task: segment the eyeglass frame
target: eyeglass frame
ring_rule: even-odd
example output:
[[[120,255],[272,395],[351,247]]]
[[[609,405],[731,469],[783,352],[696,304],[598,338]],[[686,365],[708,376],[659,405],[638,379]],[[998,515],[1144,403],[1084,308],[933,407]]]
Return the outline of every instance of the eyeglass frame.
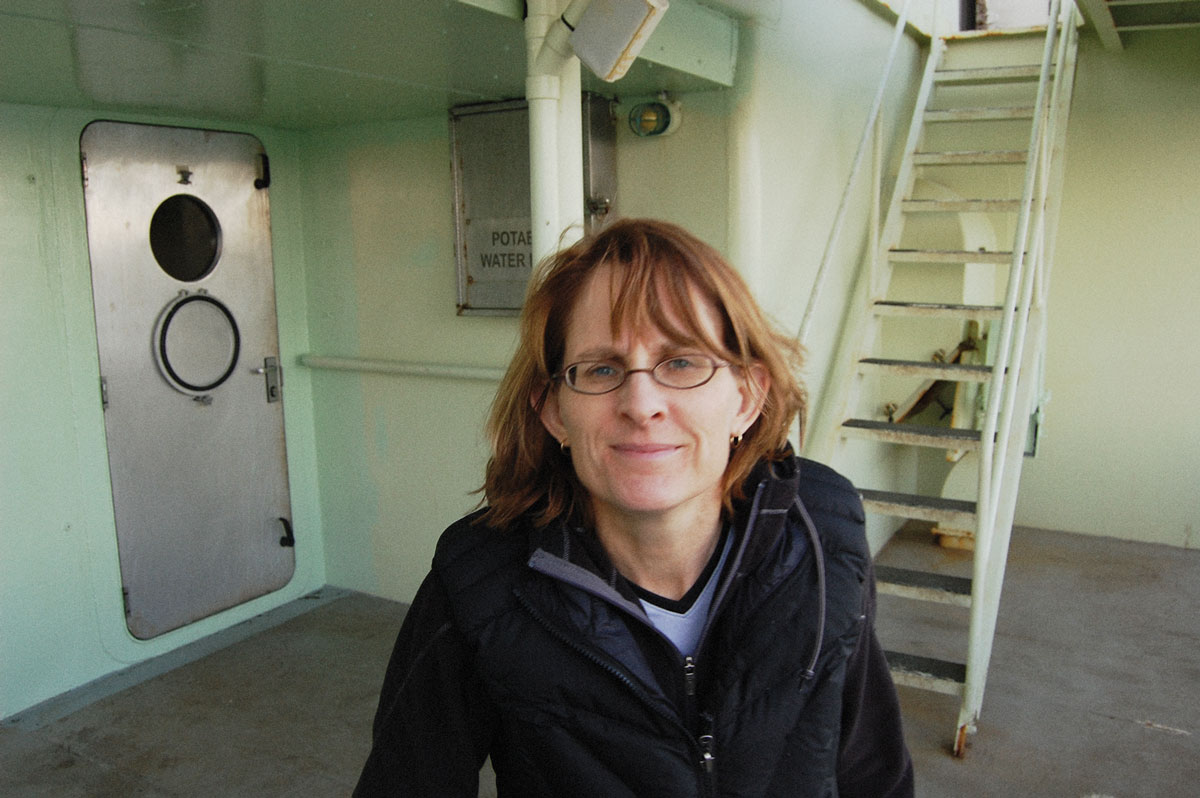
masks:
[[[574,392],[582,395],[593,396],[605,395],[618,389],[626,383],[630,375],[637,373],[647,373],[657,385],[674,390],[690,390],[701,387],[711,381],[720,368],[733,366],[732,363],[719,361],[714,357],[700,353],[683,355],[677,354],[668,356],[648,368],[629,369],[622,366],[614,360],[606,359],[582,360],[567,365],[550,377],[551,382],[561,381]],[[671,385],[659,379],[655,372],[661,366],[680,357],[701,358],[709,362],[712,367],[710,374],[702,381],[690,386],[681,386]],[[612,387],[598,392],[580,390],[566,376],[569,371],[582,365],[599,363],[611,364],[622,372],[621,380]]]

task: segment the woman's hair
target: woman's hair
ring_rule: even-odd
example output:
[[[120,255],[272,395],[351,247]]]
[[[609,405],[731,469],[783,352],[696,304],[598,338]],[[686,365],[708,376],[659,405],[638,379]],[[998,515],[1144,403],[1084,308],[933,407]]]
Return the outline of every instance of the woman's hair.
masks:
[[[618,220],[543,261],[532,279],[521,316],[519,345],[494,399],[487,425],[492,450],[483,487],[488,508],[482,520],[497,528],[532,510],[539,526],[561,517],[585,524],[590,518],[587,490],[578,482],[568,454],[542,424],[539,412],[556,373],[562,368],[568,321],[588,280],[601,266],[609,266],[614,300],[611,320],[613,332],[652,325],[679,342],[700,345],[739,368],[734,373],[757,392],[758,386],[744,369],[758,363],[770,377],[761,415],[731,452],[723,483],[724,504],[728,511],[757,461],[776,456],[786,447],[791,422],[800,414],[802,431],[807,398],[797,373],[803,359],[798,342],[776,330],[756,303],[742,279],[717,251],[674,224],[646,219]],[[697,295],[711,302],[721,316],[723,340],[717,341],[707,334],[695,299]]]

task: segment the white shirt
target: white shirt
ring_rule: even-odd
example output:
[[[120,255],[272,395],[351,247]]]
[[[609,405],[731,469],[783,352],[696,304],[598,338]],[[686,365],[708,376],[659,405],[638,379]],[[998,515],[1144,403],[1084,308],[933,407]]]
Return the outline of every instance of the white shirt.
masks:
[[[701,591],[687,609],[677,606],[682,602],[669,602],[676,605],[676,609],[669,609],[656,603],[653,598],[648,599],[649,592],[639,588],[639,601],[652,624],[672,641],[683,656],[693,656],[702,633],[725,562],[732,547],[733,535],[725,534],[716,566],[712,568]],[[660,603],[665,603],[669,600],[662,599]]]

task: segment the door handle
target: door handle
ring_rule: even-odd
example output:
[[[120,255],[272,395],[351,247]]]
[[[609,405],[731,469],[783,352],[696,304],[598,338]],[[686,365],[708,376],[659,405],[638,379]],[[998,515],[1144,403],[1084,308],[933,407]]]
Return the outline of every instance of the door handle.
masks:
[[[282,369],[279,365],[277,357],[266,357],[263,367],[250,369],[250,373],[264,376],[267,403],[272,403],[280,401],[283,380]]]

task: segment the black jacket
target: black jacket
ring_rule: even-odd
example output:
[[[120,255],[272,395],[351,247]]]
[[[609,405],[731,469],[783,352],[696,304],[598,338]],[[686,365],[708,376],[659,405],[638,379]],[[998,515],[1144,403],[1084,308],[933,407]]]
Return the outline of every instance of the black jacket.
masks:
[[[479,767],[490,753],[500,796],[536,796],[673,798],[687,796],[860,796],[874,798],[913,795],[911,762],[903,740],[895,691],[873,630],[873,584],[859,496],[845,478],[814,462],[791,458],[757,468],[750,500],[735,508],[734,541],[696,657],[686,659],[649,624],[629,584],[618,575],[592,534],[562,526],[492,530],[467,516],[443,533],[428,575],[403,623],[387,672],[374,727],[374,745],[354,795],[475,797]]]

